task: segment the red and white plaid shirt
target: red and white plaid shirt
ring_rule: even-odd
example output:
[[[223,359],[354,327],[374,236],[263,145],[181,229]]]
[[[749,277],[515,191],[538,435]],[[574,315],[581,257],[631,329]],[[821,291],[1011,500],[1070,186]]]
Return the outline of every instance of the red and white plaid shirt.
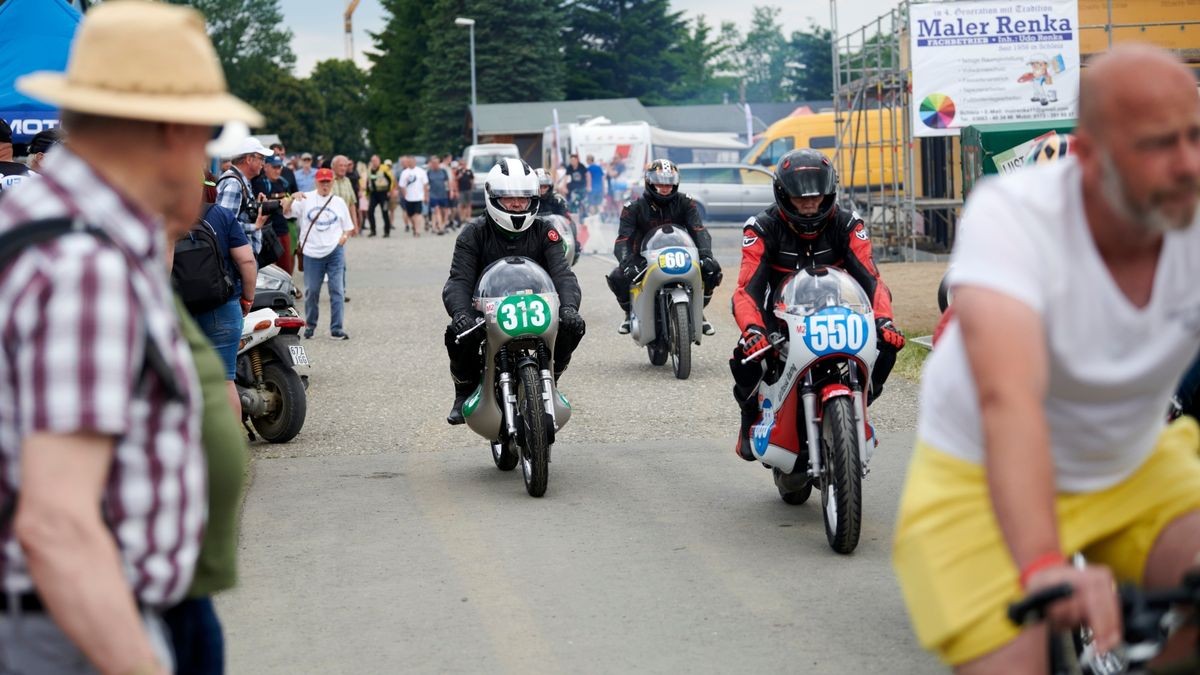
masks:
[[[66,216],[77,217],[108,234],[111,244],[87,234],[70,234],[24,252],[0,272],[0,502],[7,503],[19,488],[22,439],[35,432],[61,433],[90,432],[114,437],[116,449],[103,499],[103,515],[121,551],[127,579],[138,601],[150,606],[164,607],[181,599],[192,578],[207,510],[206,469],[199,441],[201,395],[189,350],[177,324],[165,262],[161,227],[64,146],[47,154],[42,178],[29,181],[0,200],[0,233],[29,220]],[[9,526],[0,531],[0,580],[7,591],[23,593],[33,589],[22,551]],[[183,399],[169,400],[163,380],[152,370],[144,370],[147,336],[154,340],[170,368]]]

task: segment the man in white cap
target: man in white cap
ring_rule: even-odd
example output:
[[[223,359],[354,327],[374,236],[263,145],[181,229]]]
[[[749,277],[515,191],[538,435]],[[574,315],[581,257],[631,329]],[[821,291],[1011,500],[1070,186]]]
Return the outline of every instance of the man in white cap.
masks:
[[[199,175],[214,128],[232,120],[260,126],[263,117],[230,94],[200,13],[164,4],[128,1],[104,3],[88,13],[78,29],[66,73],[37,73],[17,79],[18,90],[60,107],[68,141],[45,158],[41,177],[0,200],[0,236],[58,231],[57,237],[25,246],[7,258],[0,286],[0,331],[6,336],[0,357],[0,669],[7,673],[168,673],[173,665],[158,612],[180,601],[193,576],[206,518],[205,462],[199,443],[200,392],[186,341],[181,337],[164,268],[165,240],[160,220],[167,214],[189,222],[198,216]],[[52,222],[74,223],[75,229],[63,234]]]
[[[263,170],[265,158],[272,156],[274,153],[253,136],[248,136],[241,144],[236,152],[232,155],[231,166],[220,177],[217,182],[218,197],[216,203],[234,213],[237,217],[251,243],[254,252],[257,257],[262,250],[262,228],[267,219],[258,209],[252,188],[251,183]]]

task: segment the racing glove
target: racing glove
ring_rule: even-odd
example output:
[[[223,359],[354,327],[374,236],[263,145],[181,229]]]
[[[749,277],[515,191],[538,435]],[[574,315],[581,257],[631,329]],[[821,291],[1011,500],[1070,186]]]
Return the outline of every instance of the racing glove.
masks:
[[[642,261],[635,259],[637,256],[632,256],[622,265],[622,272],[625,277],[630,283],[643,271],[644,267]]]
[[[744,330],[739,342],[742,352],[746,356],[750,356],[770,345],[764,328],[756,325],[751,325]]]
[[[585,321],[576,308],[568,306],[565,306],[560,309],[559,319],[561,328],[569,333],[580,336],[584,335],[585,331]]]
[[[722,270],[716,259],[711,256],[702,256],[700,260],[700,264],[703,276],[710,280],[711,286],[718,286],[723,278]]]
[[[905,346],[906,342],[905,337],[894,324],[891,319],[882,317],[877,320],[878,345],[881,350],[886,347],[898,352]]]
[[[475,310],[467,310],[456,313],[453,319],[453,329],[456,335],[461,335],[473,328],[482,321],[482,316]]]

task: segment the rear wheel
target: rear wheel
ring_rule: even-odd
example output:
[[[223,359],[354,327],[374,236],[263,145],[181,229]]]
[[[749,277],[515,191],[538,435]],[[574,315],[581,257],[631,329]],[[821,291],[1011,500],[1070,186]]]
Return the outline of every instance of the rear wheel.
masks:
[[[825,403],[822,425],[822,446],[824,469],[822,500],[825,528],[829,544],[837,553],[850,554],[856,547],[859,539],[861,520],[861,464],[852,401],[846,397],[835,397]]]
[[[265,393],[269,402],[269,412],[265,415],[252,419],[253,427],[263,439],[273,443],[286,443],[296,436],[303,426],[306,416],[306,392],[300,377],[293,368],[278,361],[263,363],[263,377]]]
[[[666,363],[668,356],[668,349],[661,335],[654,341],[647,345],[647,352],[651,364],[655,366],[661,366]]]
[[[541,380],[536,364],[527,363],[519,370],[518,398],[524,435],[524,442],[521,451],[522,472],[528,494],[533,497],[542,497],[547,489],[548,478],[549,449],[545,423],[546,416],[541,397]]]
[[[671,306],[669,345],[675,374],[678,379],[683,380],[689,378],[691,367],[691,336],[690,307],[685,303],[678,303]]]
[[[500,471],[510,471],[515,468],[519,460],[519,456],[516,450],[514,450],[512,441],[505,442],[501,441],[495,441],[491,443],[491,449],[494,462]]]

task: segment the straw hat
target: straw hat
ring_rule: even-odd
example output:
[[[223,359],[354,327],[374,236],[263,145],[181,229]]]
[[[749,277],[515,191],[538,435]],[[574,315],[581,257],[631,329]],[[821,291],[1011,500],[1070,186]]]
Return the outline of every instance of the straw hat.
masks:
[[[217,125],[239,120],[251,126],[262,126],[263,117],[249,105],[228,93],[221,64],[207,35],[202,15],[192,9],[138,0],[125,0],[117,2],[105,2],[87,13],[74,40],[66,73],[40,72],[18,78],[16,85],[21,92],[71,111],[113,117],[201,125]]]

